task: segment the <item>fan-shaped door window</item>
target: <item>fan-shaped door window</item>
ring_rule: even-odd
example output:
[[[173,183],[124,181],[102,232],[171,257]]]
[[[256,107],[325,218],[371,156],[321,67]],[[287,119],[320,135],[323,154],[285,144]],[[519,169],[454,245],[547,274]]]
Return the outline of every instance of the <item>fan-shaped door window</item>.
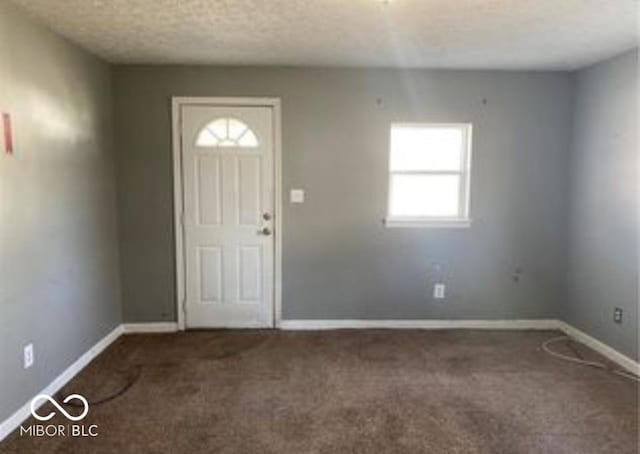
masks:
[[[253,148],[258,147],[258,140],[254,132],[243,122],[234,118],[219,118],[206,125],[198,134],[196,141],[196,146],[203,147],[230,147]]]

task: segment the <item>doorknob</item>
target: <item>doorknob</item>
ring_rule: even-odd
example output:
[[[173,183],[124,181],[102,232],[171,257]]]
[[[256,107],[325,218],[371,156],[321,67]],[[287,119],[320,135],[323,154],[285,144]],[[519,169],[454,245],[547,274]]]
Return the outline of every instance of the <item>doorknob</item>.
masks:
[[[271,235],[271,231],[268,227],[264,227],[264,228],[258,231],[258,233],[263,235],[267,236]]]
[[[265,212],[262,216],[264,220],[269,221],[271,218],[271,214],[267,212]]]

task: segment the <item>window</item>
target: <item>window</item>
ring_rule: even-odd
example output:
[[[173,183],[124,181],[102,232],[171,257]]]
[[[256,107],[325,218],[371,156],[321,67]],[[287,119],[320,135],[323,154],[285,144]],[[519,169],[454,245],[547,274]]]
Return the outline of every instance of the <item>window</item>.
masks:
[[[252,130],[243,122],[234,118],[219,118],[206,125],[199,133],[196,140],[196,146],[203,147],[231,147],[254,148],[258,146],[258,141],[256,136]]]
[[[388,216],[386,220],[386,226],[466,227],[470,225],[469,212],[469,197],[471,142],[471,132],[472,128],[470,124],[413,124],[391,124]]]

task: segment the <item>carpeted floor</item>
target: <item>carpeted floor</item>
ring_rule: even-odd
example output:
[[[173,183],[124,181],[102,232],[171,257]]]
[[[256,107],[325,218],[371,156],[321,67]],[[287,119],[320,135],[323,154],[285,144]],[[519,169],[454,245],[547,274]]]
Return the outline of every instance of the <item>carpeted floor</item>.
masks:
[[[138,380],[119,397],[91,408],[83,425],[98,424],[97,438],[11,436],[0,447],[2,453],[293,453],[344,454],[353,453],[554,453],[638,453],[638,385],[602,370],[586,368],[554,359],[539,349],[541,342],[560,333],[548,331],[424,331],[344,330],[315,332],[253,331],[208,331],[173,334],[129,335],[122,337],[63,389],[64,393],[78,392],[95,401],[123,387],[130,378]],[[48,423],[69,424],[62,416],[58,415]],[[579,346],[581,354],[593,358],[597,355]]]

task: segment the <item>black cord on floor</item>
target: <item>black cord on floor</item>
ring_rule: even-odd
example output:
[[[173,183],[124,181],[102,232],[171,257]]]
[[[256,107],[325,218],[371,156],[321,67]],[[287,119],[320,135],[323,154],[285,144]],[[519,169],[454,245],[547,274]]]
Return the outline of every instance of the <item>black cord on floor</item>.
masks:
[[[138,380],[141,374],[141,366],[134,366],[133,374],[129,372],[130,376],[124,386],[117,391],[110,395],[96,401],[90,401],[87,403],[91,406],[96,406],[110,401],[122,395],[128,391]],[[78,408],[83,407],[83,405],[75,403],[74,398],[68,402],[62,405]],[[65,400],[62,398],[58,399],[55,399],[59,402],[63,402]],[[123,375],[128,372],[124,372]]]

